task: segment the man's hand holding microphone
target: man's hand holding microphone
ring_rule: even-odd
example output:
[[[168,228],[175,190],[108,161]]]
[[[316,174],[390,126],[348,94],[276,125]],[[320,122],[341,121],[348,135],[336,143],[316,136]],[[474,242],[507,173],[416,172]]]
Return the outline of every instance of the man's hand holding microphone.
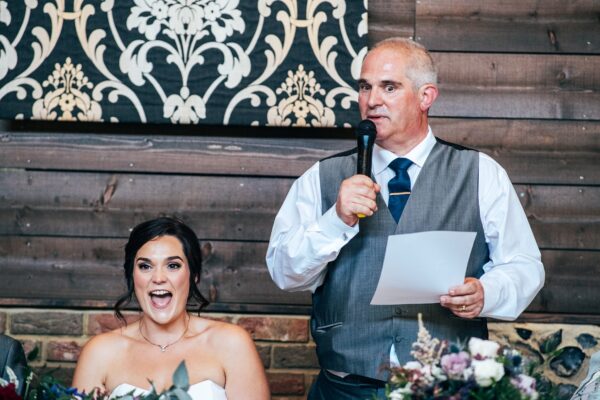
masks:
[[[336,204],[336,211],[341,220],[349,226],[354,226],[362,217],[371,216],[377,211],[376,196],[380,190],[380,186],[370,178],[371,174],[372,158],[372,152],[376,134],[376,128],[374,123],[369,120],[363,120],[359,124],[356,130],[358,152],[357,155],[357,174],[343,181],[340,187]]]

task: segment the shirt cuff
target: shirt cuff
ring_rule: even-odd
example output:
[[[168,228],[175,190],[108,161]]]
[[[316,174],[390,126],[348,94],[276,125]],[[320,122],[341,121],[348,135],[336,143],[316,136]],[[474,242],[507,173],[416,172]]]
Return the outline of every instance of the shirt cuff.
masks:
[[[326,236],[332,238],[342,238],[344,242],[350,241],[359,231],[359,223],[352,227],[345,224],[338,216],[334,205],[318,219],[318,224],[319,230]]]
[[[479,316],[482,317],[492,318],[502,320],[513,320],[518,316],[506,315],[505,316],[506,310],[501,310],[503,293],[502,283],[500,283],[488,276],[487,278],[485,274],[479,279],[484,289],[484,306]]]

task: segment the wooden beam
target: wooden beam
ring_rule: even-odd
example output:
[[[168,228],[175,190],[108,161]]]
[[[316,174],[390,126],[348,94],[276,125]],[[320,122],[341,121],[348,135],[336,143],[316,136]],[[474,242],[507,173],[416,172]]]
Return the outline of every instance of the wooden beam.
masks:
[[[597,17],[600,12],[600,2],[588,0],[574,2],[561,0],[505,0],[501,2],[460,0],[418,0],[416,4],[416,15],[415,32],[416,40],[425,45],[429,50],[445,51],[540,53],[600,54],[600,27]]]
[[[125,290],[122,264],[124,256],[123,248],[126,241],[119,239],[64,238],[32,237],[12,237],[0,236],[0,272],[4,278],[0,282],[0,304],[6,305],[47,304],[94,307],[111,305]],[[285,305],[288,309],[292,305],[305,306],[310,303],[310,295],[306,292],[289,293],[278,289],[272,281],[265,265],[266,243],[201,241],[204,259],[200,290],[211,302],[220,304],[213,309],[220,309],[231,304],[240,309],[254,305]]]
[[[124,241],[119,239],[22,237],[0,236],[0,274],[4,277],[0,282],[0,305],[17,305],[21,306],[47,304],[76,307],[109,306],[123,291],[122,261]],[[263,310],[281,307],[291,310],[297,306],[300,313],[310,305],[310,294],[306,292],[285,292],[277,288],[272,282],[264,262],[267,243],[202,241],[204,258],[201,291],[215,303],[214,310],[258,310],[264,306]],[[528,313],[545,314],[573,314],[575,310],[580,314],[599,315],[595,300],[600,279],[600,252],[588,251],[544,250],[542,256],[546,271],[546,284],[528,309]]]
[[[600,62],[600,56],[579,56],[500,54],[432,53],[438,67],[440,84],[440,95],[430,111],[430,115],[447,117],[564,119],[571,120],[600,120],[600,76],[597,72],[597,66]]]
[[[237,138],[150,135],[33,133],[32,132],[5,133],[0,141],[0,168],[7,168],[123,172],[151,172],[181,174],[297,177],[318,160],[356,146],[349,131],[347,139]],[[488,153],[505,167],[515,183],[600,185],[600,124],[587,121],[565,121],[431,118],[431,125],[435,134],[447,140]]]
[[[369,42],[370,48],[379,41],[390,37],[397,36],[409,38],[414,38],[415,20],[415,0],[397,0],[393,1],[385,0],[369,0],[368,7]]]

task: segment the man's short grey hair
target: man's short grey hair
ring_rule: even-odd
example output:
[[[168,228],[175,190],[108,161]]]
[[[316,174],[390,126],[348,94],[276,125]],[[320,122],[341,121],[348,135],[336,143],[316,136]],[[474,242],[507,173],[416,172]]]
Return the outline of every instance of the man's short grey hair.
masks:
[[[417,90],[427,84],[433,84],[437,85],[437,73],[435,65],[431,56],[427,49],[422,45],[408,38],[396,37],[391,37],[376,43],[372,50],[379,48],[390,48],[407,54],[409,61],[405,72],[407,76],[413,83],[414,90]]]

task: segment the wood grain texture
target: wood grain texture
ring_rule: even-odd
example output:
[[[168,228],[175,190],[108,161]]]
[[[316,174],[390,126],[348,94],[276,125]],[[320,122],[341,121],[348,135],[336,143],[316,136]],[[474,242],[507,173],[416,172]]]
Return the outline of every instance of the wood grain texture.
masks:
[[[430,111],[431,116],[457,117],[518,118],[584,120],[600,120],[600,74],[599,70],[600,56],[573,56],[518,54],[500,54],[432,53],[438,68],[440,85],[440,95]]]
[[[600,250],[600,187],[547,186],[516,185],[515,190],[523,206],[539,247],[547,249],[575,249]]]
[[[542,259],[546,272],[546,279],[544,287],[528,308],[528,312],[539,313],[593,314],[598,315],[597,299],[598,287],[600,283],[600,252],[565,251],[551,250],[542,251]]]
[[[202,239],[268,241],[274,219],[292,183],[292,179],[254,178],[249,177],[128,174],[5,170],[0,172],[0,186],[6,192],[0,196],[0,235],[87,237],[127,237],[131,228],[142,221],[162,215],[175,215],[187,222]],[[539,244],[542,248],[600,249],[600,186],[586,186],[516,185],[515,189],[528,217]]]
[[[505,52],[534,53],[563,53],[600,54],[600,25],[597,20],[600,9],[600,3],[593,0],[576,1],[552,0],[543,1],[531,0],[475,1],[463,0],[418,0],[416,4],[415,38],[431,50],[440,51]]]
[[[334,154],[348,145],[337,140],[295,139],[291,137],[283,139],[213,137],[198,136],[135,135],[36,133],[21,132],[0,134],[0,167],[15,168],[53,169],[132,172],[142,171],[147,172],[203,174],[298,176],[318,160]]]
[[[369,42],[370,48],[379,41],[387,38],[397,36],[409,38],[414,38],[415,14],[415,0],[397,0],[393,1],[385,0],[369,0],[368,6]]]
[[[165,173],[183,174],[298,177],[317,160],[356,146],[350,131],[348,139],[236,138],[164,136],[160,135],[131,135],[36,133],[3,134],[0,143],[0,168],[46,169],[57,170]],[[480,150],[490,155],[504,166],[515,183],[560,184],[600,184],[600,124],[588,121],[562,121],[432,118],[431,123],[434,133],[447,140]]]
[[[76,306],[112,305],[125,290],[122,264],[125,239],[28,237],[0,236],[0,272],[4,278],[0,282],[0,305],[50,304]],[[288,293],[277,288],[272,282],[265,264],[266,243],[202,241],[203,259],[203,268],[200,286],[201,291],[214,305],[209,309],[260,309],[260,305],[273,306],[284,305],[286,310],[291,305],[303,306],[310,302],[310,295],[305,292]]]
[[[3,189],[0,198],[0,212],[3,222],[0,226],[0,234],[99,237],[127,237],[131,228],[142,221],[162,215],[171,215],[180,217],[192,227],[200,238],[208,239],[251,240],[268,240],[274,218],[291,184],[292,179],[276,179],[226,176],[222,177],[212,177],[181,175],[117,174],[75,172],[71,173],[43,171],[0,170],[0,185]]]
[[[122,262],[124,239],[88,239],[33,237],[28,238],[0,236],[0,272],[4,278],[0,282],[0,305],[46,305],[78,307],[110,306],[123,290]],[[291,293],[282,291],[273,285],[264,262],[266,243],[201,241],[204,256],[201,290],[214,303],[209,310],[247,310],[267,312],[276,308],[292,313],[307,312],[311,296],[306,292]],[[541,254],[547,273],[545,286],[528,309],[529,313],[570,314],[597,314],[595,299],[600,278],[600,252],[545,250]]]

